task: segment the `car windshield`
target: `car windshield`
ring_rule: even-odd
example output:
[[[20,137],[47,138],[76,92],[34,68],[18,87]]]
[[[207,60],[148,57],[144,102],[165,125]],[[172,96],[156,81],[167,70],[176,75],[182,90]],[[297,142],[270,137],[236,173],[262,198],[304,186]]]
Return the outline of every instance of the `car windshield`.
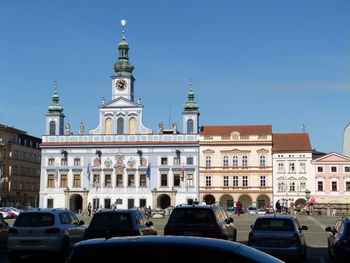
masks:
[[[205,209],[196,208],[192,209],[175,209],[172,213],[171,217],[169,219],[169,224],[184,224],[182,223],[189,224],[209,224],[211,221],[211,210],[209,209]]]
[[[257,208],[255,207],[249,207],[248,210],[257,210]]]
[[[254,225],[253,230],[264,231],[294,231],[294,226],[292,220],[288,219],[272,218],[265,218],[263,219],[257,219],[256,223]]]
[[[46,227],[54,225],[55,219],[54,215],[50,213],[22,213],[20,214],[19,214],[14,224],[15,227]]]
[[[130,215],[126,213],[118,213],[115,212],[111,213],[97,213],[94,215],[89,227],[96,228],[104,228],[108,227],[119,228],[125,228],[130,226],[131,224]]]

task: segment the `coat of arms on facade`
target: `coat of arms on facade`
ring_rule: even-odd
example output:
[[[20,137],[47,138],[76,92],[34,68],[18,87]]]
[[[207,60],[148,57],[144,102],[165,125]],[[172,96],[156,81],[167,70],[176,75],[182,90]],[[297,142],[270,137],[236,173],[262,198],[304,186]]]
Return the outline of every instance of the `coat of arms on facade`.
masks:
[[[134,158],[131,157],[128,161],[127,163],[129,168],[135,168],[135,166],[136,162]]]
[[[112,163],[113,163],[111,159],[109,158],[108,157],[104,163],[105,168],[112,168]]]
[[[120,152],[119,152],[116,157],[116,163],[115,167],[121,167],[125,166],[123,164],[124,155]]]
[[[147,159],[145,158],[141,158],[141,166],[146,166],[147,164]]]
[[[95,158],[93,161],[93,166],[100,166],[101,165],[101,161],[100,158]]]

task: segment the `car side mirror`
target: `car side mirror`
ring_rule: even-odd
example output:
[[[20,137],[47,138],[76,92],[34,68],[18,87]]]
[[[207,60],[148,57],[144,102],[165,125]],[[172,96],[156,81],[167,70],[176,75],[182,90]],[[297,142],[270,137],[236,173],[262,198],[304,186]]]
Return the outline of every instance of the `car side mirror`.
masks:
[[[153,226],[153,222],[151,221],[147,222],[146,221],[146,226],[151,227],[149,226]]]
[[[301,230],[308,230],[308,227],[303,225],[301,228]]]
[[[85,224],[83,220],[80,220],[79,225],[84,225]]]
[[[327,232],[331,232],[332,230],[332,228],[330,227],[326,227],[325,230]]]
[[[250,228],[253,229],[254,225],[251,225]]]
[[[231,223],[235,222],[234,221],[234,220],[231,216],[229,219],[230,224]]]

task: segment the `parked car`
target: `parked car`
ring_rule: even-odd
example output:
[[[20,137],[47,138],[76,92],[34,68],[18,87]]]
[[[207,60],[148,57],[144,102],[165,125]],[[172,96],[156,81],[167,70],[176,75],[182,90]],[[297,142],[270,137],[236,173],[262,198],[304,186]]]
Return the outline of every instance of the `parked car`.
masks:
[[[260,208],[258,209],[257,210],[257,214],[262,215],[266,215],[267,213],[266,209]]]
[[[248,245],[252,247],[260,250],[277,257],[290,257],[300,259],[304,259],[306,256],[306,243],[303,231],[309,228],[306,226],[301,226],[296,217],[292,216],[261,216],[256,219],[255,224],[251,226],[252,230],[249,234]]]
[[[280,263],[281,261],[273,257],[262,252],[238,243],[210,238],[186,237],[162,236],[139,236],[137,237],[103,239],[96,239],[80,242],[73,247],[72,252],[67,263],[78,263],[115,262],[116,258],[127,258],[129,262],[156,263],[185,263],[201,262],[205,263],[214,262],[230,263],[228,262],[243,263]]]
[[[335,262],[348,262],[350,255],[350,218],[340,218],[333,227],[329,227],[325,228],[325,231],[331,232],[327,239],[328,247],[328,253],[329,257],[334,259]]]
[[[7,212],[10,212],[14,214],[14,216],[13,214],[14,218],[18,216],[20,212],[16,209],[12,207],[1,207],[0,210]]]
[[[164,229],[164,235],[187,236],[212,237],[213,238],[226,239],[236,241],[237,233],[237,229],[233,223],[233,219],[228,217],[225,211],[221,207],[213,206],[193,206],[179,206],[174,209]]]
[[[43,252],[50,252],[57,253],[60,257],[64,258],[68,255],[70,247],[77,242],[83,240],[85,231],[84,222],[79,220],[71,211],[64,209],[34,209],[20,213],[13,225],[8,232],[8,240],[7,249],[10,262],[18,262],[22,255],[35,254]]]
[[[7,219],[8,217],[8,213],[4,211],[1,211],[0,209],[0,217],[4,219]]]
[[[228,215],[232,215],[237,214],[237,209],[234,207],[230,207],[226,209],[226,212]]]
[[[144,213],[138,210],[131,209],[127,210],[112,210],[102,211],[95,214],[94,215],[88,227],[85,231],[85,239],[98,238],[108,238],[122,236],[154,235],[157,235],[157,231],[152,222],[148,220]]]
[[[257,214],[258,210],[257,209],[255,206],[252,206],[248,207],[248,211],[247,209],[248,214],[253,215]]]
[[[1,250],[6,248],[7,244],[7,239],[9,226],[7,222],[5,221],[3,217],[0,216],[0,248]]]

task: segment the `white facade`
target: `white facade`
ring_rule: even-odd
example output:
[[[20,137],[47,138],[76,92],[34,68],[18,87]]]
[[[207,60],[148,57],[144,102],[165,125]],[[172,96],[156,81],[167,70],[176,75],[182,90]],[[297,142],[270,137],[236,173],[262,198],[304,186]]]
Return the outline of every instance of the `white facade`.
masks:
[[[311,164],[312,156],[312,152],[284,152],[273,152],[273,185],[274,207],[279,199],[292,199],[296,202],[301,199],[306,201],[306,195],[305,191],[308,190],[314,193],[314,176],[313,167]]]

